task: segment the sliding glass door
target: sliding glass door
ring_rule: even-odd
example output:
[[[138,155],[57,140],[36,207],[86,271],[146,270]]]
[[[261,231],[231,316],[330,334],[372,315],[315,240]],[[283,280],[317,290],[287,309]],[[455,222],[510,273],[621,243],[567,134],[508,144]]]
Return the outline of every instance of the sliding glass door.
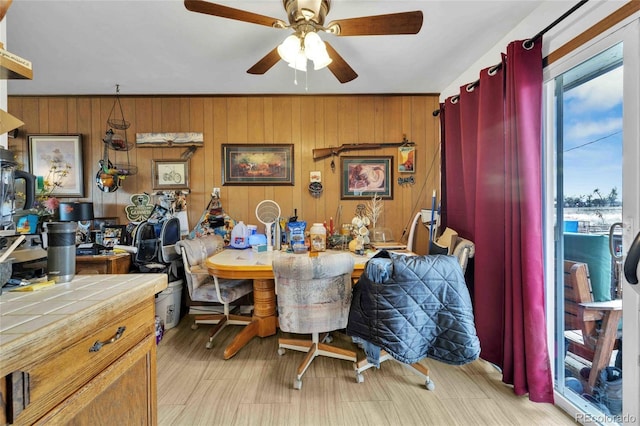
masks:
[[[550,304],[548,311],[554,328],[549,335],[554,344],[556,390],[577,420],[584,422],[607,423],[623,423],[634,415],[628,408],[637,406],[638,392],[637,388],[638,364],[629,361],[638,358],[637,338],[624,339],[623,326],[626,320],[633,324],[637,335],[638,296],[625,282],[622,273],[623,256],[638,228],[638,207],[640,196],[638,177],[638,132],[627,115],[635,111],[637,122],[638,106],[637,80],[639,56],[637,41],[627,45],[629,32],[637,32],[638,21],[625,28],[584,49],[565,62],[545,71],[546,123],[547,205],[545,217],[548,229],[546,262]],[[624,356],[633,358],[623,363]],[[628,402],[623,411],[623,400]],[[625,296],[630,302],[623,303]]]

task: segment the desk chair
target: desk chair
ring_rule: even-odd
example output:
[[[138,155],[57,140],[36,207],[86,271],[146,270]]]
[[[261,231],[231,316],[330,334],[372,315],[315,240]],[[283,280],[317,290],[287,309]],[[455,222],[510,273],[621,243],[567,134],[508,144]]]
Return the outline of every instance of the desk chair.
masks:
[[[273,270],[275,279],[280,329],[286,332],[301,334],[311,334],[311,340],[280,338],[278,342],[278,355],[284,355],[286,349],[291,349],[308,353],[299,367],[293,385],[294,390],[302,387],[302,377],[316,356],[323,356],[356,362],[356,352],[329,345],[330,339],[327,332],[346,328],[351,300],[352,272],[355,264],[350,253],[339,253],[310,257],[306,255],[293,255],[276,257],[273,262]]]
[[[462,276],[466,271],[469,259],[475,256],[475,245],[472,241],[459,237],[457,233],[447,227],[445,231],[436,242],[441,248],[446,248],[449,255],[455,256],[462,270]],[[427,390],[431,390],[435,389],[435,385],[429,376],[429,369],[418,361],[410,364],[399,362],[404,366],[423,378]],[[356,376],[357,382],[362,383],[364,380],[362,373],[372,367],[376,366],[365,357],[356,362]],[[381,348],[379,358],[380,363],[390,360],[396,360],[386,351]]]
[[[176,252],[182,256],[189,297],[192,302],[204,302],[222,304],[224,313],[200,314],[195,315],[195,321],[191,328],[196,329],[199,324],[214,324],[205,348],[209,349],[213,347],[213,341],[216,335],[227,325],[249,325],[253,318],[246,316],[230,314],[230,304],[249,294],[253,291],[253,284],[251,280],[236,280],[220,279],[210,275],[205,265],[206,259],[224,247],[224,240],[218,235],[207,235],[199,238],[182,240],[176,243]]]

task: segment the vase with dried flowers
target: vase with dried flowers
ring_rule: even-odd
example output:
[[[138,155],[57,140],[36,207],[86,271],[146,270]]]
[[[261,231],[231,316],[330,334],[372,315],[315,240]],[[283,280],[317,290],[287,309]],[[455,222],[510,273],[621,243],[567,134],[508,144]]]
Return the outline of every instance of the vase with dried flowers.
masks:
[[[38,192],[36,198],[33,208],[35,214],[39,215],[38,225],[41,230],[42,224],[56,219],[58,209],[60,202],[58,198],[53,194],[55,190],[62,187],[65,179],[71,169],[71,164],[64,162],[60,159],[54,157],[50,162],[50,167],[47,176],[37,178],[37,188]]]

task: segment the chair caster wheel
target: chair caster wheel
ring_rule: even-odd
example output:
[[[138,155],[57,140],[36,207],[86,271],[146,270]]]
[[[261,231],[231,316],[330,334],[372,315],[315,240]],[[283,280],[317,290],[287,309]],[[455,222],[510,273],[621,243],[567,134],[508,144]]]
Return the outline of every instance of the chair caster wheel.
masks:
[[[213,348],[213,343],[212,341],[208,341],[205,346],[207,348],[205,349],[209,349]]]
[[[198,324],[195,323],[191,325],[191,329],[193,330],[197,330],[198,328]]]
[[[277,352],[280,356],[284,355],[286,351],[285,348],[278,348]]]
[[[299,390],[301,389],[302,385],[302,380],[296,378],[293,383],[293,388]]]
[[[431,391],[435,389],[435,384],[429,379],[427,379],[425,383],[425,385],[426,389]]]
[[[356,373],[356,382],[359,383],[363,383],[364,381],[364,376],[360,373]]]

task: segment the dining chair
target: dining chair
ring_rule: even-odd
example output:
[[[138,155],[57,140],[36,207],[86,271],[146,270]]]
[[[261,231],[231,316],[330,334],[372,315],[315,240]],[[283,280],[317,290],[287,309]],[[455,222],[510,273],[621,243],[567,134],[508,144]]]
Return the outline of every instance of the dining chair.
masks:
[[[253,292],[253,280],[243,280],[221,279],[209,274],[205,264],[207,258],[213,255],[224,247],[224,240],[218,235],[211,234],[191,239],[184,239],[176,243],[176,250],[182,257],[190,302],[190,314],[195,314],[195,321],[191,328],[196,329],[199,324],[214,324],[205,348],[209,349],[213,347],[213,341],[217,334],[227,325],[248,325],[252,320],[251,316],[231,314],[230,305]],[[222,305],[223,313],[202,313],[202,303],[210,305]]]
[[[380,319],[384,318],[393,323],[402,324],[402,316],[399,312],[414,312],[410,315],[418,319],[422,313],[429,317],[446,317],[436,310],[430,311],[432,307],[441,305],[441,300],[435,305],[427,303],[416,303],[424,296],[423,291],[428,293],[432,290],[417,286],[419,292],[413,295],[410,289],[416,285],[404,286],[409,282],[401,282],[405,274],[393,272],[394,262],[389,260],[375,263],[381,259],[371,259],[367,264],[365,271],[356,286],[364,286],[361,281],[379,286],[379,290],[366,289],[365,292],[371,299],[376,311],[378,304],[388,297],[394,299],[394,309],[389,309],[385,305],[383,313],[379,315],[375,312],[368,312],[372,321],[376,322]],[[450,278],[450,282],[444,287],[450,288],[449,294],[460,294],[461,301],[469,300],[469,309],[460,308],[455,315],[455,328],[452,324],[450,332],[457,336],[467,335],[467,341],[469,342],[468,353],[463,350],[456,354],[455,363],[462,364],[473,358],[475,345],[479,346],[473,325],[472,314],[470,307],[470,298],[464,278],[469,259],[475,256],[475,244],[470,240],[460,237],[453,231],[444,233],[442,238],[438,242],[441,247],[446,247],[447,251],[444,256],[415,256],[426,262],[415,262],[419,266],[432,263],[426,259],[432,260],[442,257],[438,263],[446,263],[451,277],[455,276],[451,267],[457,269],[458,265],[460,274],[458,279]],[[363,372],[373,367],[379,367],[380,363],[390,360],[397,361],[422,378],[427,390],[435,390],[435,383],[431,380],[428,368],[417,360],[406,362],[399,360],[383,348],[373,345],[365,339],[353,338],[362,347],[367,355],[358,360],[355,365],[357,382],[364,382]],[[418,275],[427,282],[438,282],[441,277],[434,267],[429,267],[424,270],[420,271]],[[391,283],[395,280],[400,280],[394,284],[402,288],[401,296],[397,297]],[[441,296],[456,306],[460,300],[450,299],[445,293]],[[377,362],[371,362],[368,351],[374,351]],[[454,348],[459,342],[448,347],[453,355]],[[419,320],[413,327],[425,326]],[[347,327],[347,333],[350,334],[351,321]],[[352,303],[356,304],[359,297],[355,297]],[[468,323],[468,327],[463,327],[465,319]],[[425,336],[421,336],[415,340],[419,342]],[[434,345],[439,337],[430,342]],[[413,349],[409,343],[406,347]]]
[[[332,339],[328,332],[346,328],[351,300],[352,273],[354,269],[354,260],[349,253],[324,254],[314,257],[296,254],[281,256],[274,259],[272,264],[275,279],[280,329],[285,332],[297,334],[311,334],[311,339],[278,338],[278,355],[284,355],[286,349],[306,352],[307,355],[297,369],[293,385],[293,389],[301,389],[303,376],[316,356],[322,356],[355,362],[357,352],[330,345]]]

